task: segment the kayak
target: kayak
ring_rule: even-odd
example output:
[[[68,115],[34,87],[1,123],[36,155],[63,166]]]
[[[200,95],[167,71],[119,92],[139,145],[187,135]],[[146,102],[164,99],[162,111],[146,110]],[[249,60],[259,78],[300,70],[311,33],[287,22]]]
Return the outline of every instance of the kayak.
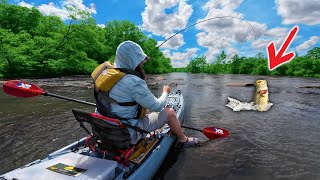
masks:
[[[92,151],[88,146],[86,142],[89,138],[85,137],[73,143],[50,154],[44,159],[34,161],[24,166],[4,174],[0,175],[0,179],[20,179],[47,179],[82,179],[113,179],[117,180],[128,179],[151,179],[159,169],[170,149],[177,138],[173,135],[168,134],[170,127],[166,124],[158,130],[151,132],[143,139],[128,153],[123,157],[128,161],[119,161],[119,159],[112,159]],[[166,107],[170,107],[174,109],[181,124],[183,123],[184,107],[184,100],[180,90],[169,94],[166,103]]]

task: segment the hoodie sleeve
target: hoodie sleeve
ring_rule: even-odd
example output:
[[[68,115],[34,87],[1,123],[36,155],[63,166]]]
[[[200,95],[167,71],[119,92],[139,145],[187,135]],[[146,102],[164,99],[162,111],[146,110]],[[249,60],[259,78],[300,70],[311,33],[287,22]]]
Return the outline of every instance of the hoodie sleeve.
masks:
[[[132,87],[131,92],[130,92],[134,100],[143,107],[155,112],[160,112],[163,108],[166,102],[167,96],[168,98],[168,93],[164,92],[162,94],[159,98],[156,98],[148,88],[146,82],[142,80],[140,81],[139,81]]]

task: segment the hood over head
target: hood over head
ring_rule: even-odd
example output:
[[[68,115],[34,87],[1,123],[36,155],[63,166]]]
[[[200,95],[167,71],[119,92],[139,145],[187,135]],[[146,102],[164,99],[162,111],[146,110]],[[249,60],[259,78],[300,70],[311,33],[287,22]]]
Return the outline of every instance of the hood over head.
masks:
[[[116,67],[121,68],[125,68],[134,70],[147,56],[142,49],[137,43],[130,41],[123,41],[117,48],[115,60],[115,63]]]

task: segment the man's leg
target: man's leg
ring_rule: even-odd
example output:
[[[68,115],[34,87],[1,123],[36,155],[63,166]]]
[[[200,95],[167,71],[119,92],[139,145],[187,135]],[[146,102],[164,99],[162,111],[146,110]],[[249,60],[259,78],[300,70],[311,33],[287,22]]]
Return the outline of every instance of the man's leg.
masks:
[[[168,124],[172,132],[178,137],[180,142],[185,142],[187,141],[187,137],[185,136],[183,132],[179,121],[174,110],[171,108],[165,108],[166,116],[167,114]]]
[[[176,115],[176,112],[171,108],[165,108],[159,113],[157,113],[153,112],[147,115],[143,120],[139,121],[137,125],[135,126],[138,126],[145,130],[150,132],[160,128],[166,123],[168,124],[173,134],[174,134],[178,137],[179,141],[183,143],[187,141],[187,137],[185,136],[183,132],[179,121]],[[191,137],[190,136],[188,142],[192,142],[196,141],[197,144],[198,140]]]

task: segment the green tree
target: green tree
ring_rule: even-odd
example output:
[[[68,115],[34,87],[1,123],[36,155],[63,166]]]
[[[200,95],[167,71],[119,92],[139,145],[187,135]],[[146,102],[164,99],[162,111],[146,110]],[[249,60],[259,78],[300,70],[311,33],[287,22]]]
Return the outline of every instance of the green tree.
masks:
[[[259,59],[261,59],[265,58],[264,54],[262,52],[258,52],[260,53],[257,53],[255,57]]]
[[[217,57],[217,59],[215,63],[217,64],[221,64],[225,63],[226,57],[226,55],[224,51],[220,52],[222,53]]]
[[[172,67],[170,63],[170,59],[165,57],[158,47],[156,47],[157,43],[154,39],[150,38],[149,38],[143,42],[142,47],[143,48],[145,53],[149,56],[151,60],[147,62],[144,66],[145,71],[148,73],[165,73],[170,72],[172,71]]]
[[[241,62],[241,60],[238,55],[235,55],[232,59],[230,66],[231,68],[231,73],[234,74],[238,74],[240,73],[240,69],[239,69]]]
[[[114,20],[116,21],[109,22],[106,24],[105,31],[105,44],[108,48],[107,56],[110,57],[114,56],[116,49],[121,42],[128,40],[134,41],[140,45],[143,45],[143,42],[148,39],[146,37],[137,26],[129,21],[123,20],[125,21],[120,21]]]
[[[205,67],[206,67],[207,63],[205,57],[206,56],[202,56],[197,58],[196,58],[190,61],[187,67],[188,70],[193,73],[198,73],[203,72]]]
[[[320,47],[317,47],[313,48],[314,49],[308,51],[307,54],[307,56],[313,59],[320,59]]]
[[[7,4],[5,1],[0,3],[0,28],[9,29],[14,33],[18,33],[21,31],[25,31],[32,34],[32,30],[37,27],[37,26],[42,15],[41,14],[36,8],[29,9],[25,7],[23,7]]]

